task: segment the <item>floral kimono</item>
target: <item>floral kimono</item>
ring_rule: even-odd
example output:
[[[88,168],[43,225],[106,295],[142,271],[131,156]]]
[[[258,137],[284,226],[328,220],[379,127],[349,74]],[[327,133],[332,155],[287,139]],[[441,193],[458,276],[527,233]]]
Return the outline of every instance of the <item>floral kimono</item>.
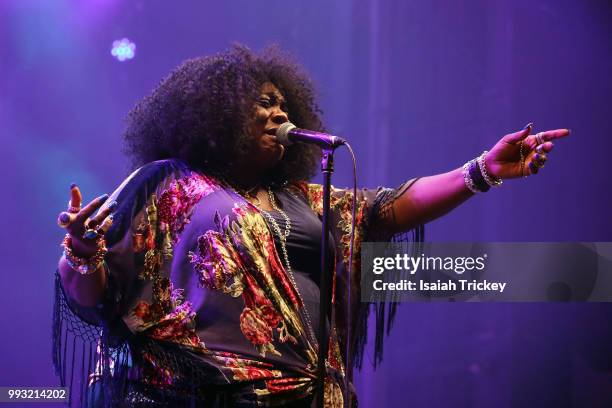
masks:
[[[107,286],[103,303],[93,308],[80,307],[65,295],[58,275],[56,279],[56,302],[54,310],[54,365],[63,386],[69,387],[72,406],[309,406],[315,391],[318,346],[297,287],[280,260],[271,230],[259,210],[228,186],[191,169],[178,160],[165,160],[148,164],[134,172],[110,197],[119,203],[112,228],[105,236],[109,250],[106,259]],[[365,239],[392,239],[389,235],[375,228],[376,217],[393,198],[409,187],[408,183],[400,189],[358,190],[354,255],[350,260],[350,243],[352,191],[333,189],[331,198],[333,235],[336,248],[332,306],[324,397],[326,407],[342,407],[345,383],[350,383],[352,366],[360,366],[367,328],[368,303],[360,303],[359,278],[360,243]],[[301,183],[289,187],[317,214],[321,215],[322,189],[320,185]],[[396,305],[375,304],[377,321],[376,360],[380,358],[384,325],[388,331]],[[423,232],[421,227],[412,232],[412,241],[421,241]],[[349,288],[347,266],[353,261]],[[350,289],[351,305],[345,304]]]

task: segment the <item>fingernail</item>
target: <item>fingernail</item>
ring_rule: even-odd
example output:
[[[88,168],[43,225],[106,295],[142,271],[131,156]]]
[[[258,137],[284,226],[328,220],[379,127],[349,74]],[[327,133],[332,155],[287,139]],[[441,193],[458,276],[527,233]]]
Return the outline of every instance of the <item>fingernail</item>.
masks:
[[[116,209],[118,205],[117,201],[113,201],[113,202],[109,204],[108,208],[111,210],[115,210]]]
[[[77,184],[73,182],[73,183],[70,184],[70,189],[72,189],[77,186]]]
[[[62,212],[59,216],[59,220],[63,223],[68,223],[70,220],[70,216],[66,212]]]
[[[99,199],[104,201],[108,199],[109,195],[108,194],[104,194],[100,196]]]
[[[523,129],[524,130],[528,129],[526,128],[531,128],[533,125],[533,123],[531,122],[526,125],[525,126]]]
[[[535,174],[539,171],[538,170],[536,166],[533,162],[530,162],[528,166],[529,166],[530,170],[533,174]]]

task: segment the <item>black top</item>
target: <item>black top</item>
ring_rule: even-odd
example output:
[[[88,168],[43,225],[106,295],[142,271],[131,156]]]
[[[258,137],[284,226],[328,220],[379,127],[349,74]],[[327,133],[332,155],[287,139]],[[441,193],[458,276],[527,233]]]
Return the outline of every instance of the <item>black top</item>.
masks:
[[[319,325],[319,308],[320,294],[319,287],[321,268],[320,264],[321,250],[321,235],[322,223],[319,217],[310,207],[304,198],[299,197],[296,193],[285,190],[275,191],[277,203],[290,219],[291,225],[290,234],[287,239],[287,250],[295,282],[309,314],[315,333],[318,337]],[[280,260],[286,268],[285,261],[280,241],[276,230],[273,225],[269,225],[274,235],[275,244]],[[286,221],[282,214],[276,211],[270,211],[269,213],[277,223],[281,233],[284,234]],[[333,273],[334,249],[334,241],[330,232],[329,243],[329,272]],[[269,224],[268,219],[264,217]]]

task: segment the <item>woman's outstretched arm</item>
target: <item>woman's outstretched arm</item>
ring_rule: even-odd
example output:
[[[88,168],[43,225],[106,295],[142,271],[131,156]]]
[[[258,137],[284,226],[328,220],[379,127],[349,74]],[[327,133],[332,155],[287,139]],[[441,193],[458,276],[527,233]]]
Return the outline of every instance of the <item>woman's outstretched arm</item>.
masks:
[[[438,218],[444,215],[474,195],[465,185],[462,167],[442,174],[419,178],[408,190],[394,200],[392,210],[394,214],[394,221],[388,220],[393,224],[390,229],[395,233],[405,231]]]
[[[466,182],[465,170],[461,167],[446,173],[420,178],[402,194],[393,201],[390,206],[382,211],[379,221],[385,224],[386,228],[395,233],[406,231],[415,227],[433,220],[444,215],[474,195]],[[484,170],[489,180],[499,181],[513,178],[524,177],[535,174],[543,167],[553,147],[553,140],[568,136],[570,132],[566,129],[551,130],[534,135],[530,135],[531,123],[521,131],[504,136],[483,158]],[[483,178],[479,182],[486,182]]]

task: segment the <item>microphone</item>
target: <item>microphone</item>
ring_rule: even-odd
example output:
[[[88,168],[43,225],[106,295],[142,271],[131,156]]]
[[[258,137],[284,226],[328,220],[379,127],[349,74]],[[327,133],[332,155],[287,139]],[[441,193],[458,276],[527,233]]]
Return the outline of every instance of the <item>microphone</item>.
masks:
[[[278,142],[284,146],[288,146],[295,142],[299,142],[315,144],[322,148],[332,149],[345,144],[346,142],[343,138],[319,132],[297,128],[295,125],[290,122],[285,122],[276,130],[276,135]]]

